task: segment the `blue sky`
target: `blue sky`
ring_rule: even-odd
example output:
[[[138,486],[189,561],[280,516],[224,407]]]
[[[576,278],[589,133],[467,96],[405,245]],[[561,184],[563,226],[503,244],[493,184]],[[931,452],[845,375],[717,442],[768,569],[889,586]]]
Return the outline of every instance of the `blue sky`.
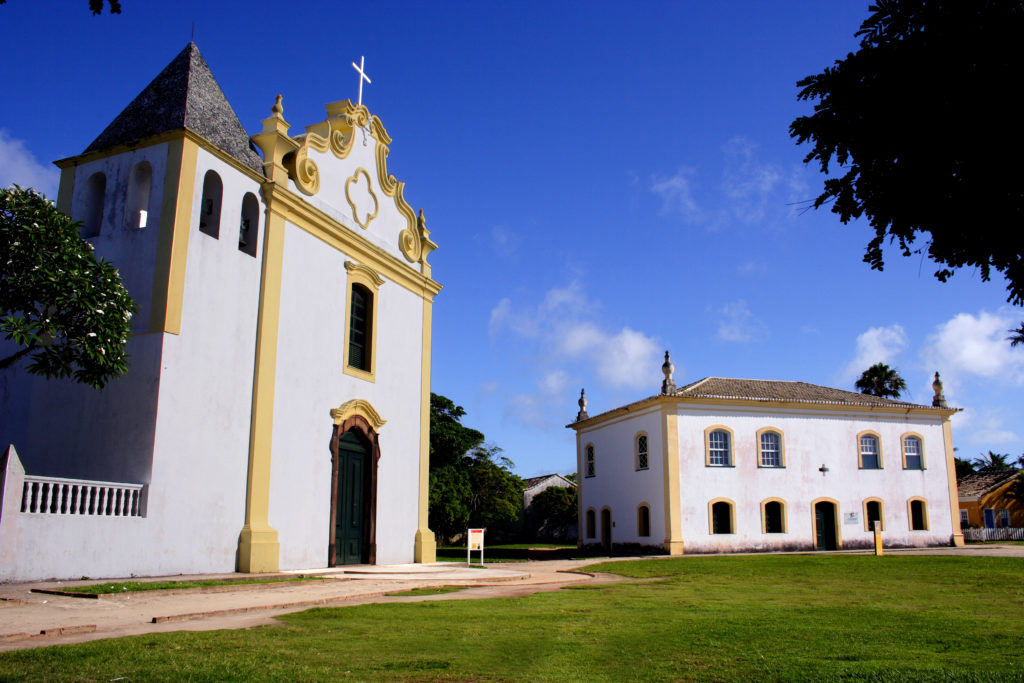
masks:
[[[1019,455],[1024,449],[1024,348],[1010,349],[1005,332],[1024,319],[1024,310],[1006,305],[1004,283],[967,269],[943,285],[933,278],[934,263],[889,252],[885,272],[872,271],[860,260],[871,231],[864,221],[844,226],[830,212],[802,210],[820,191],[822,177],[788,136],[788,124],[812,107],[797,101],[795,82],[857,48],[854,33],[867,14],[868,2],[660,2],[304,3],[282,11],[281,3],[123,2],[123,15],[91,17],[85,0],[10,0],[0,8],[0,57],[6,66],[0,122],[0,184],[34,185],[55,195],[58,174],[49,161],[78,154],[188,42],[195,21],[195,40],[245,127],[255,133],[278,93],[284,94],[284,115],[296,130],[324,119],[324,103],[356,96],[358,80],[350,64],[364,54],[372,84],[365,86],[364,102],[394,136],[388,167],[406,185],[405,197],[424,211],[439,249],[431,258],[435,278],[445,286],[434,306],[433,389],[467,408],[467,422],[503,448],[522,476],[574,471],[574,435],[563,426],[574,418],[580,387],[586,387],[591,415],[658,392],[663,350],[671,350],[678,385],[707,376],[799,380],[850,389],[861,371],[878,360],[897,366],[909,385],[908,400],[930,403],[932,372],[941,371],[950,403],[965,409],[953,422],[961,457],[991,450]]]

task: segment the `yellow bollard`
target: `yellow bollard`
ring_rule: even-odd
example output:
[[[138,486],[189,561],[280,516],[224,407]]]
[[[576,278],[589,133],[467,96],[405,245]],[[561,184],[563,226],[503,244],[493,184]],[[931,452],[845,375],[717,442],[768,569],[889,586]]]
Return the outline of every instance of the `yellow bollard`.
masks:
[[[883,556],[883,548],[881,532],[878,521],[873,522],[874,545],[875,555],[878,556]]]

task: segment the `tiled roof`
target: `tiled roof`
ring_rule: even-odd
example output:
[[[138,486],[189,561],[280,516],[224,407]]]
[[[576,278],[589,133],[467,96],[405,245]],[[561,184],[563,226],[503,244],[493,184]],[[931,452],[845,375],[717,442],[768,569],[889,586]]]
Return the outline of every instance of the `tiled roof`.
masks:
[[[1004,485],[1016,477],[1019,471],[1015,469],[1004,470],[1002,469],[984,468],[980,470],[966,475],[957,481],[958,497],[976,497],[984,495]]]
[[[927,406],[796,381],[757,380],[708,377],[678,389],[674,395],[683,398],[710,399],[734,399],[773,402],[796,402],[800,403],[921,408]]]
[[[86,149],[86,153],[103,150],[117,145],[133,143],[165,132],[184,129],[191,130],[253,170],[263,174],[262,159],[252,147],[248,135],[194,43],[190,42],[174,59],[114,120]]]
[[[564,479],[563,476],[556,473],[534,477],[523,479],[525,485],[525,489],[529,489],[538,484],[553,477]]]

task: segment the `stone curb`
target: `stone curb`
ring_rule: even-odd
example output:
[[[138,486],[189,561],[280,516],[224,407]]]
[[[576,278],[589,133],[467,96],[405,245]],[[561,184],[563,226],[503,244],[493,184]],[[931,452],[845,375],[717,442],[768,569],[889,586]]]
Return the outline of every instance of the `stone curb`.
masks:
[[[159,589],[136,591],[128,591],[105,593],[86,593],[47,589],[31,589],[29,592],[67,597],[95,599],[109,599],[116,596],[130,596],[134,594],[157,594],[161,596],[167,596],[189,594],[203,594],[258,590],[270,590],[306,584],[320,584],[350,580],[343,577],[312,578],[301,581],[278,581],[258,583],[203,586],[189,588]]]
[[[236,614],[302,607],[324,606],[337,603],[363,599],[383,597],[386,591],[374,592],[348,596],[340,596],[332,598],[323,598],[269,605],[263,605],[181,614],[177,615],[157,616],[152,618],[151,623],[165,623]]]

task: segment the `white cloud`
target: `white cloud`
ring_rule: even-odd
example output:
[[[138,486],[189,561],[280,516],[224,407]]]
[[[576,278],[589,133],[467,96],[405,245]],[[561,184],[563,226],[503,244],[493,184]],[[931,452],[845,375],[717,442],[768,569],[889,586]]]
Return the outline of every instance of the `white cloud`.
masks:
[[[626,327],[614,335],[605,336],[593,357],[598,374],[611,386],[622,387],[641,388],[652,385],[651,378],[656,377],[661,368],[658,362],[658,348],[653,339],[639,332]]]
[[[1020,436],[1005,426],[1003,415],[1006,411],[1002,408],[977,410],[967,409],[953,417],[956,430],[962,430],[968,425],[972,426],[973,430],[966,433],[964,441],[983,452],[989,450],[999,451],[999,447],[1008,444],[1019,444],[1022,440]],[[969,459],[976,457],[969,452],[958,452],[958,457]],[[963,419],[957,421],[956,418],[966,413]]]
[[[755,319],[746,301],[741,299],[727,304],[717,311],[722,317],[719,321],[717,333],[718,337],[726,341],[739,342],[750,342],[754,337],[755,329],[761,327],[760,322]]]
[[[677,213],[688,223],[702,226],[711,231],[718,230],[731,222],[749,225],[772,226],[797,215],[797,202],[807,201],[807,185],[804,179],[805,171],[799,164],[788,170],[779,164],[763,161],[758,157],[758,143],[737,135],[723,145],[720,180],[716,190],[704,189],[709,183],[700,184],[695,168],[683,166],[675,175],[665,178],[655,176],[651,186],[651,192],[662,199],[662,213]]]
[[[652,394],[660,384],[660,347],[654,338],[627,326],[617,329],[605,327],[594,315],[599,306],[587,298],[578,282],[548,290],[535,305],[515,306],[509,298],[502,299],[492,310],[490,328],[493,338],[507,332],[513,336],[520,350],[532,356],[536,369],[535,390],[514,394],[507,400],[505,414],[530,427],[562,425],[552,416],[562,416],[568,395],[577,391],[573,383],[581,375],[584,383],[596,381],[599,385],[611,388],[648,389]]]
[[[23,187],[31,187],[46,195],[49,199],[55,199],[59,180],[59,171],[54,167],[41,163],[37,159],[26,147],[24,141],[12,138],[5,129],[0,129],[0,187],[7,187],[13,184],[17,184]]]
[[[899,324],[894,324],[887,327],[873,327],[858,336],[856,343],[856,355],[847,365],[841,373],[839,381],[843,383],[850,383],[868,368],[877,363],[892,365],[896,356],[906,348],[908,341],[905,331]]]
[[[755,223],[764,219],[770,203],[778,199],[773,196],[784,178],[780,165],[762,163],[756,159],[755,152],[757,145],[749,140],[738,136],[731,139],[723,148],[725,160],[722,182],[722,189],[725,196],[729,201],[733,214],[740,220],[747,223]]]
[[[505,257],[511,257],[516,253],[522,241],[519,235],[512,232],[501,226],[494,226],[491,230],[491,244],[494,251],[498,254]]]
[[[1015,317],[1012,311],[1004,309],[995,314],[983,311],[976,316],[968,313],[961,313],[939,326],[928,338],[921,357],[926,366],[940,372],[944,382],[955,387],[965,377],[974,376],[1019,385],[1024,384],[1024,347],[1011,347],[1007,340],[1008,330],[1019,325],[1019,314]]]
[[[650,190],[662,199],[663,205],[662,209],[663,213],[679,212],[687,222],[698,224],[705,222],[706,218],[704,212],[698,205],[693,196],[693,191],[691,187],[691,179],[695,174],[695,169],[683,167],[675,175],[664,179],[656,179]]]

